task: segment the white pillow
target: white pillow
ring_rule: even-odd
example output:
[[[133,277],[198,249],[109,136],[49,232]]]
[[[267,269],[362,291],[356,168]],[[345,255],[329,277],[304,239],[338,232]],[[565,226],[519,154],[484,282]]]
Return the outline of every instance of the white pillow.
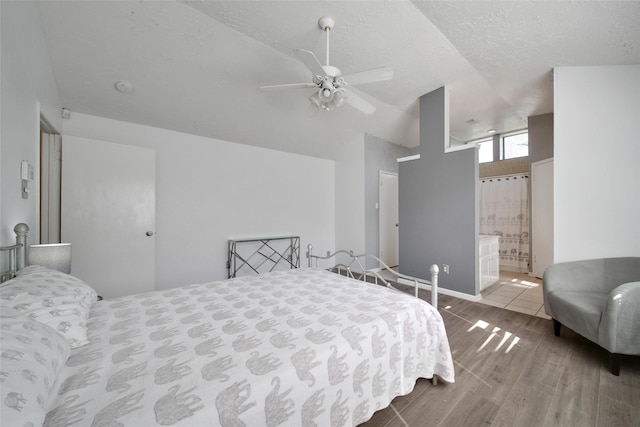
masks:
[[[0,289],[0,305],[13,308],[32,319],[50,326],[67,339],[73,349],[87,343],[86,324],[90,308],[97,298],[96,292],[89,286],[79,279],[61,272],[40,266],[29,266],[19,272],[15,278],[4,283]]]
[[[0,426],[24,426],[28,425],[39,426],[43,424],[50,395],[60,371],[66,362],[71,350],[67,341],[53,329],[7,307],[0,307],[0,334],[1,359],[0,376]]]
[[[16,272],[16,277],[34,279],[46,279],[48,283],[56,282],[57,285],[62,285],[76,293],[80,293],[95,298],[96,294],[95,290],[86,283],[80,279],[60,271],[39,265],[30,265]]]

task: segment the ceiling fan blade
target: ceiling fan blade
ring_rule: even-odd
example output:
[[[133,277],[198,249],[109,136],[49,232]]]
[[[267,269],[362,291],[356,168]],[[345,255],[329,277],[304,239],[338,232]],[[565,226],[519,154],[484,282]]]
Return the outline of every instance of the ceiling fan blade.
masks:
[[[355,94],[353,90],[345,90],[346,94],[346,102],[363,113],[369,115],[375,113],[376,107],[358,95]]]
[[[393,70],[388,67],[384,67],[380,68],[364,71],[355,73],[344,76],[344,80],[346,81],[348,85],[355,85],[368,83],[389,80],[393,79]]]
[[[273,85],[264,86],[260,86],[259,89],[263,91],[279,90],[283,90],[305,88],[315,88],[318,86],[314,83],[295,83],[291,84]]]
[[[294,52],[300,61],[304,63],[307,68],[316,76],[324,76],[325,74],[323,67],[313,52],[307,50],[299,49],[295,49]]]

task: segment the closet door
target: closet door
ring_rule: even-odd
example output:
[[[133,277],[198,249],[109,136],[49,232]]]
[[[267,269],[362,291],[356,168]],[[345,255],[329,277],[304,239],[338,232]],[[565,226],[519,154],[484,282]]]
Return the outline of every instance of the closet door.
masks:
[[[541,161],[531,164],[531,172],[532,230],[532,262],[533,264],[532,271],[535,277],[541,278],[546,268],[553,264],[553,158]]]
[[[40,193],[40,240],[32,243],[52,244],[51,243],[60,243],[60,201],[61,157],[61,140],[60,135],[47,132],[41,130]]]
[[[155,272],[155,150],[76,137],[65,136],[63,143],[62,172],[62,216],[61,227],[62,241],[72,243],[72,274],[84,280],[105,297],[114,297],[154,290]]]

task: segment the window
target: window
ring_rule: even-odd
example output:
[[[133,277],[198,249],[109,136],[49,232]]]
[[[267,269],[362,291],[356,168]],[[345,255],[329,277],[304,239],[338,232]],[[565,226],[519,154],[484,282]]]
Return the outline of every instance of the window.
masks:
[[[478,163],[487,163],[497,161],[524,157],[528,157],[528,129],[502,134],[499,138],[495,135],[491,137],[470,141],[466,144],[474,144],[478,149]],[[494,139],[496,144],[500,143],[499,147],[500,151],[498,158],[494,158],[495,149],[494,148]]]
[[[528,156],[528,132],[521,132],[521,133],[506,135],[502,137],[503,151],[503,159],[509,159]]]
[[[477,142],[477,146],[479,147],[478,154],[479,163],[493,162],[493,142],[492,138],[487,140]]]

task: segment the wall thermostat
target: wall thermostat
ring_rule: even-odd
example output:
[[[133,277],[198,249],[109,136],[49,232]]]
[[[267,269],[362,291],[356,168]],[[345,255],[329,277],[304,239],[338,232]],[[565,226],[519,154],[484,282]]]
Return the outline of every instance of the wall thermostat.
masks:
[[[30,181],[34,180],[35,176],[33,167],[28,161],[24,160],[21,163],[21,179]]]

